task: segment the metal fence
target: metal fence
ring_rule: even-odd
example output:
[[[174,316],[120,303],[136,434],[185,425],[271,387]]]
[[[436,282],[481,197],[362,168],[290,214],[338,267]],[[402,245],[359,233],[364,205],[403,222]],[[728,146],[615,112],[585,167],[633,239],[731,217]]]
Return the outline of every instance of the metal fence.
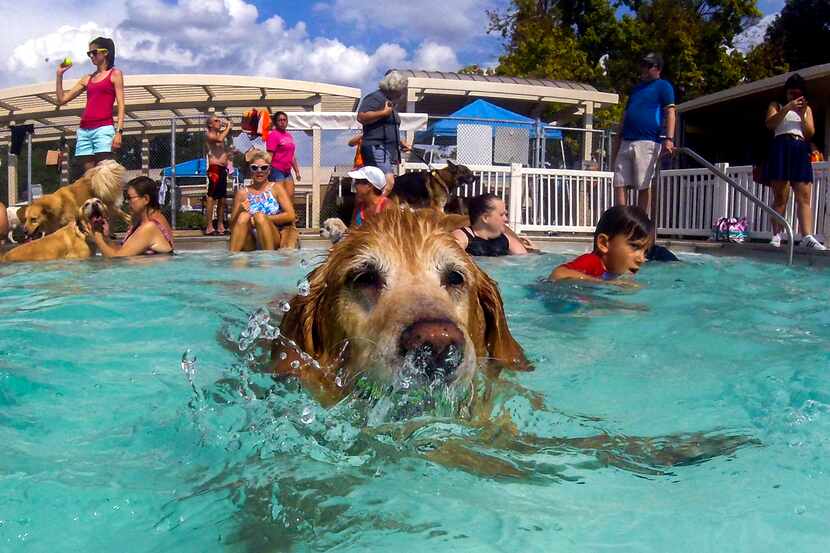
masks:
[[[163,193],[163,208],[175,229],[198,229],[206,226],[205,201],[207,186],[207,147],[205,125],[208,114],[183,117],[135,120],[141,127],[128,129],[123,137],[121,148],[114,153],[114,159],[127,168],[127,180],[142,175],[149,176],[158,182]],[[30,202],[30,197],[53,192],[63,185],[71,183],[83,174],[84,166],[74,157],[75,137],[70,135],[64,140],[42,140],[35,135],[34,141],[27,140],[18,156],[10,156],[8,145],[0,145],[0,197],[5,204],[9,201],[9,165],[16,166],[17,187],[15,197],[18,203]],[[294,206],[300,227],[311,227],[311,170],[295,186]],[[245,182],[249,177],[242,153],[233,151],[229,179],[226,215],[230,213],[230,207],[235,187]],[[294,132],[298,158],[310,160],[311,140],[302,132]],[[217,115],[233,123],[232,137],[240,132],[241,117]],[[51,151],[60,151],[60,162],[56,165],[47,165],[47,154]],[[343,145],[343,158],[348,157],[347,138]],[[323,170],[324,186],[329,175]],[[336,141],[337,137],[333,132],[330,141]],[[39,129],[48,127],[38,124]]]
[[[431,163],[441,163],[448,159],[467,165],[498,165],[509,166],[514,163],[537,168],[583,170],[610,170],[613,133],[610,129],[589,129],[554,125],[525,119],[494,119],[490,118],[430,116],[427,128],[414,134],[415,152],[408,157],[411,162],[424,161]]]

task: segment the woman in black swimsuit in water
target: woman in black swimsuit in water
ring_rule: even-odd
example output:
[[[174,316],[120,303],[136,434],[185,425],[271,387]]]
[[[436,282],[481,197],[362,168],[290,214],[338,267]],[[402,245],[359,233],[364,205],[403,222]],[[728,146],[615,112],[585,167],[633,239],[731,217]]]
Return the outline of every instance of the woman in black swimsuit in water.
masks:
[[[468,207],[471,225],[454,231],[453,236],[456,240],[470,255],[481,256],[521,255],[527,253],[527,249],[507,227],[507,211],[503,200],[492,194],[486,193],[470,199]]]

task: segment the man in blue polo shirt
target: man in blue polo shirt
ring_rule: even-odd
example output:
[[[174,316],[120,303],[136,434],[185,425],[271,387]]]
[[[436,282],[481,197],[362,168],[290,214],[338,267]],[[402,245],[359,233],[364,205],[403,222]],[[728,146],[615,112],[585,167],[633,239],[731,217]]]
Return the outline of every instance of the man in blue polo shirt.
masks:
[[[651,185],[661,153],[661,149],[670,154],[674,148],[675,114],[674,93],[671,83],[660,78],[663,65],[662,57],[655,53],[648,53],[640,62],[641,82],[632,90],[624,113],[621,133],[617,137],[617,150],[614,173],[615,200],[617,205],[626,205],[626,188],[636,188],[638,192],[638,206],[649,214],[651,195]]]

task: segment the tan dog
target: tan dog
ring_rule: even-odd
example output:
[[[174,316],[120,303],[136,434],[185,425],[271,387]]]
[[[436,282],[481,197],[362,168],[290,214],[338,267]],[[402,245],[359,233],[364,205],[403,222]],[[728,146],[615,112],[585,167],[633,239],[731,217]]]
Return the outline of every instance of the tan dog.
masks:
[[[88,226],[101,225],[108,217],[109,213],[106,205],[100,198],[93,198],[85,201],[77,211],[75,217],[71,222],[55,232],[18,246],[7,252],[1,259],[6,262],[25,261],[41,261],[61,259],[82,259],[95,255],[94,246],[88,243],[80,227],[82,223]]]
[[[281,333],[320,363],[319,369],[305,367],[299,371],[297,350],[282,343],[275,345],[272,353],[277,374],[298,376],[323,404],[331,404],[344,396],[360,374],[381,385],[391,384],[403,378],[413,378],[413,385],[430,386],[437,382],[452,386],[469,386],[476,371],[483,368],[531,370],[522,349],[509,332],[498,287],[457,244],[447,230],[444,216],[432,210],[388,209],[350,232],[332,248],[326,262],[309,275],[310,294],[294,297],[281,325]],[[416,374],[401,374],[413,360],[421,368]]]
[[[18,216],[28,237],[37,237],[55,232],[75,219],[79,207],[87,200],[94,197],[102,200],[110,212],[118,214],[124,221],[129,221],[131,217],[119,208],[123,192],[125,168],[113,160],[105,160],[86,172],[81,178],[69,185],[60,188],[54,193],[45,195],[18,209]]]

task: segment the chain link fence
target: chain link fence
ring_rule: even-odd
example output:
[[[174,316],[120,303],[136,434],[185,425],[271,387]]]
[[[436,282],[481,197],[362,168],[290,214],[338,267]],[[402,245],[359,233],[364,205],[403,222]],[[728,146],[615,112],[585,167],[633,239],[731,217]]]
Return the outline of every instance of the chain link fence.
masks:
[[[430,116],[427,130],[416,132],[414,142],[415,150],[408,159],[413,162],[442,163],[448,160],[467,165],[507,165],[518,163],[526,167],[581,170],[610,170],[612,164],[611,155],[612,133],[609,129],[588,129],[550,125],[539,121],[514,119],[491,119],[471,117],[450,117]]]
[[[514,163],[537,168],[610,170],[611,133],[606,130],[590,130],[551,126],[534,121],[439,117],[431,117],[426,130],[415,132],[414,149],[405,159],[413,163],[442,164],[449,160],[468,165],[509,166]],[[206,114],[174,118],[143,119],[131,123],[114,158],[127,169],[126,181],[144,174],[159,183],[165,212],[176,229],[200,229],[206,226],[207,163]],[[46,140],[41,136],[48,127],[38,125],[30,150],[26,142],[17,158],[17,200],[24,203],[31,196],[50,193],[80,177],[84,170],[82,162],[74,157],[75,136]],[[348,221],[352,215],[353,199],[348,171],[354,166],[356,149],[349,141],[360,134],[358,130],[320,130],[320,222],[334,216]],[[301,177],[296,183],[293,200],[299,227],[310,227],[312,222],[312,165],[314,142],[310,131],[293,131]],[[243,153],[231,149],[232,139],[241,132],[241,115],[216,114],[233,125],[225,147],[232,151],[225,214],[229,216],[234,190],[249,178]],[[1,145],[0,156],[3,164],[0,173],[0,199],[8,203],[9,145]]]
[[[159,184],[163,211],[177,230],[202,229],[206,225],[207,165],[206,114],[176,118],[142,119],[137,121],[139,127],[131,126],[125,132],[120,149],[114,152],[113,157],[127,169],[126,182],[141,175],[148,176]],[[64,138],[45,139],[42,134],[47,131],[60,131],[55,127],[37,125],[30,151],[28,139],[24,144],[19,155],[10,157],[8,144],[0,146],[0,200],[9,203],[9,163],[16,166],[16,203],[28,203],[30,198],[54,192],[60,187],[75,181],[84,174],[83,161],[74,156],[75,146],[74,135]],[[342,175],[353,166],[354,149],[348,146],[352,131],[322,131],[321,162],[321,198],[325,196],[334,172]],[[295,183],[294,206],[299,227],[311,227],[312,175],[312,141],[310,132],[292,131],[302,179]],[[232,129],[226,141],[226,148],[231,154],[226,202],[225,219],[229,216],[235,189],[250,180],[243,152],[236,151],[232,146],[234,137],[241,133],[241,115],[217,116],[232,123]]]

